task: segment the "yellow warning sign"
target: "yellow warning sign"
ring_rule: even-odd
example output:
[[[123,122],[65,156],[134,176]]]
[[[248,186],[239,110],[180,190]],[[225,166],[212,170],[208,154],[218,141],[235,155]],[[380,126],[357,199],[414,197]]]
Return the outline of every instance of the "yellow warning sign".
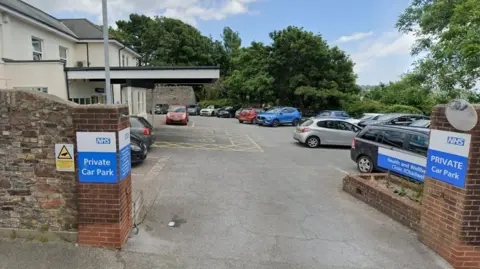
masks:
[[[73,144],[56,144],[55,147],[56,165],[57,171],[75,172],[74,153],[74,148]]]
[[[58,153],[57,159],[65,159],[69,160],[73,159],[72,156],[69,152],[65,145],[61,148],[59,155]]]

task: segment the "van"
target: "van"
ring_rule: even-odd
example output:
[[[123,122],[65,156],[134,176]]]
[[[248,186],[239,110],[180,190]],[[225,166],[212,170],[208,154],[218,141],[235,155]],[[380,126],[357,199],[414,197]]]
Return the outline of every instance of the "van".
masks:
[[[425,128],[421,128],[387,125],[372,125],[364,128],[353,140],[351,150],[351,159],[357,163],[358,170],[363,173],[370,173],[374,171],[386,171],[377,165],[378,160],[379,148],[410,155],[412,159],[426,159],[427,155],[429,140],[429,136],[430,130]]]

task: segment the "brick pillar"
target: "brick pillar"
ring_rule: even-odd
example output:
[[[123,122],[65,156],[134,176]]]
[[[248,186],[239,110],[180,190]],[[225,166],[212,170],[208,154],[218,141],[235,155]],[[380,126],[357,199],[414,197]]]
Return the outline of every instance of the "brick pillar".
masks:
[[[480,268],[480,123],[470,132],[464,132],[457,130],[448,123],[445,114],[445,106],[437,106],[433,108],[431,129],[461,133],[467,133],[471,135],[471,140],[468,164],[464,187],[457,187],[429,177],[425,177],[424,194],[421,218],[421,226],[419,232],[419,237],[422,242],[443,257],[457,269],[465,269]],[[480,106],[475,106],[476,111],[480,115]]]
[[[74,107],[74,126],[77,134],[76,157],[77,162],[78,196],[78,223],[79,229],[78,244],[103,247],[122,248],[132,227],[132,195],[131,174],[129,170],[125,173],[122,169],[122,164],[130,167],[129,158],[127,165],[120,157],[119,141],[123,138],[119,137],[119,131],[129,128],[129,118],[121,115],[129,115],[128,107],[124,105],[90,105]],[[115,148],[116,160],[115,175],[107,182],[99,182],[102,178],[93,176],[86,179],[81,177],[83,168],[87,167],[81,163],[86,158],[81,158],[82,150],[79,146],[79,132],[101,132],[106,135],[110,133],[116,139]]]

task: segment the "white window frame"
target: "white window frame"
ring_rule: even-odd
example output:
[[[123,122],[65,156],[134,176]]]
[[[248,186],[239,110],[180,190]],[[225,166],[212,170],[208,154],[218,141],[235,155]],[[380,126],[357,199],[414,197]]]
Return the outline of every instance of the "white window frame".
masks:
[[[39,61],[43,59],[43,52],[44,48],[43,43],[44,43],[42,39],[34,36],[32,36],[31,39],[32,54],[33,60]],[[34,41],[38,41],[40,45],[40,51],[35,50],[35,46],[34,48],[33,43]],[[39,55],[39,59],[37,60],[35,59],[35,55]]]
[[[66,62],[68,61],[68,48],[60,45],[59,48],[59,54],[60,60],[62,60]],[[64,49],[65,51],[65,58],[62,58],[61,54],[61,50]]]

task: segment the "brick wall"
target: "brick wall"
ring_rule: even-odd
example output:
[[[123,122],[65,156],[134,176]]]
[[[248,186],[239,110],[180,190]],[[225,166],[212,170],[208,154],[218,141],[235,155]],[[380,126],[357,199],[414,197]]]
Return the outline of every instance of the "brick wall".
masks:
[[[352,174],[344,177],[343,182],[343,190],[360,200],[366,203],[408,227],[415,231],[418,230],[420,222],[420,214],[421,206],[416,203],[392,193],[392,191],[378,186],[374,181],[385,177],[387,174],[368,174],[356,175]],[[398,180],[392,176],[390,180],[394,183],[407,187],[411,186],[405,180],[399,179]]]
[[[480,268],[480,146],[480,123],[475,128],[469,132],[472,136],[468,168],[465,188],[456,187],[443,182],[426,177],[424,188],[424,196],[419,237],[422,242],[442,256],[457,269]],[[457,132],[462,132],[453,128],[448,122],[444,114],[445,106],[437,106],[433,108],[431,129],[434,129]],[[476,106],[477,113],[480,113],[480,106]]]
[[[133,224],[132,219],[132,200],[131,175],[116,184],[78,183],[78,201],[79,216],[78,220],[79,228],[79,243],[84,245],[121,248],[125,242]],[[118,131],[129,127],[128,112],[128,107],[124,105],[90,105],[78,107],[74,110],[73,120],[76,131],[91,132],[117,132],[117,149],[119,140]],[[117,155],[117,171],[120,167],[120,159]]]
[[[0,228],[46,229],[53,231],[75,231],[77,227],[76,173],[72,172],[57,172],[55,164],[55,152],[54,148],[56,143],[75,143],[75,138],[71,114],[76,105],[51,95],[29,91],[11,90],[0,90]]]

